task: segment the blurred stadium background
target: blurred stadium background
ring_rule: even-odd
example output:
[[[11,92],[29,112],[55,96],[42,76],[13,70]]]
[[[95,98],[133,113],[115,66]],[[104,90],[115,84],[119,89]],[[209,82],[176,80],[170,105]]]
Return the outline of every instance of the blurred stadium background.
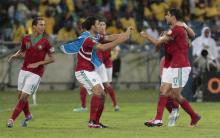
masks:
[[[79,105],[78,93],[78,84],[74,77],[73,70],[76,58],[72,56],[63,55],[59,50],[60,43],[75,39],[81,32],[81,24],[88,15],[96,15],[105,16],[107,23],[107,34],[121,33],[126,27],[131,26],[135,27],[137,31],[133,33],[129,41],[120,46],[120,51],[119,58],[121,62],[120,76],[116,75],[113,82],[114,86],[119,92],[119,104],[121,98],[123,107],[130,106],[126,103],[132,102],[133,98],[139,98],[140,101],[133,102],[143,105],[142,111],[145,112],[145,102],[155,102],[149,105],[148,118],[153,115],[156,105],[158,90],[160,84],[159,69],[159,64],[160,58],[163,54],[163,50],[157,52],[154,47],[138,35],[141,30],[147,31],[155,37],[159,37],[160,32],[168,28],[167,24],[164,20],[164,16],[167,9],[172,8],[178,8],[182,10],[184,20],[196,33],[197,37],[201,35],[201,31],[204,26],[210,27],[211,31],[211,36],[217,44],[216,49],[220,51],[220,0],[0,0],[0,88],[1,98],[0,113],[6,121],[9,112],[6,110],[12,108],[14,101],[10,98],[16,98],[8,91],[16,91],[17,78],[22,59],[13,61],[11,64],[7,63],[7,57],[19,49],[20,41],[24,35],[32,33],[31,26],[32,18],[38,16],[44,16],[46,21],[46,31],[51,37],[56,48],[56,62],[47,66],[45,75],[40,86],[39,91],[45,91],[45,96],[50,98],[49,93],[55,99],[62,93],[68,97],[75,97],[72,99],[74,106]],[[203,76],[201,84],[194,84],[194,77],[193,73],[184,91],[184,95],[191,101],[220,101],[220,81],[219,64],[215,70],[205,70],[205,72],[200,72],[199,76]],[[47,105],[51,105],[56,106],[56,103],[65,102],[65,98],[58,100],[50,101],[43,98],[44,96],[39,96],[38,100],[41,105],[33,109],[37,114],[41,114]],[[205,103],[204,108],[211,107],[206,110],[212,111],[220,108],[215,106],[211,103]],[[193,104],[203,113],[207,111],[204,109],[200,109],[202,104]],[[208,84],[211,78],[219,78],[213,84]],[[145,119],[143,112],[140,118],[139,123]],[[193,53],[191,48],[190,57],[193,64]],[[53,112],[64,112],[52,107]],[[133,97],[125,96],[127,89],[132,89],[127,93]],[[65,104],[65,107],[71,103],[69,98]],[[142,136],[137,134],[133,137],[144,137],[145,131]],[[219,137],[216,133],[212,131],[213,137]],[[181,130],[173,135],[178,137]],[[219,55],[215,60],[219,63]],[[72,110],[72,105],[71,108],[64,108],[70,111]],[[195,134],[188,133],[187,136],[191,136]],[[195,137],[203,137],[200,135],[195,135]],[[201,128],[197,133],[202,133]],[[206,133],[211,129],[205,129]],[[213,122],[217,121],[220,125],[219,121],[214,119]],[[217,117],[218,112],[213,115]],[[129,137],[129,134],[122,136]],[[144,96],[149,97],[144,100]],[[126,108],[124,110],[134,110]],[[110,113],[110,117],[115,116]],[[4,122],[1,117],[0,118],[1,122]],[[212,128],[217,128],[215,124]],[[107,117],[109,112],[107,108]],[[66,126],[70,124],[65,122]],[[15,135],[11,133],[12,138]],[[138,111],[134,113],[140,114]],[[72,116],[68,113],[68,117]],[[5,138],[7,133],[4,133]],[[126,114],[130,114],[128,111]],[[73,137],[73,134],[69,134]],[[207,118],[212,119],[212,117]]]

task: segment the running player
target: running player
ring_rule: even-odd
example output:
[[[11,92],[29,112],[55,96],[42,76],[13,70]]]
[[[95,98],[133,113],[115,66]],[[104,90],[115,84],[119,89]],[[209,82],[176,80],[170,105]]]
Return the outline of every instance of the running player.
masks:
[[[54,56],[53,58],[54,49],[45,33],[45,23],[44,19],[40,17],[37,17],[33,19],[32,26],[33,30],[33,34],[29,35],[26,35],[22,40],[21,46],[20,50],[10,57],[9,58],[9,63],[12,59],[20,57],[24,57],[24,62],[19,74],[18,81],[18,102],[14,109],[10,118],[7,123],[7,128],[12,128],[14,123],[16,119],[23,110],[25,117],[25,118],[21,123],[22,128],[27,126],[27,122],[32,119],[32,114],[30,113],[29,106],[29,99],[30,95],[33,95],[37,91],[42,75],[43,77],[44,69],[44,65],[54,62]],[[48,56],[48,58],[44,57]]]

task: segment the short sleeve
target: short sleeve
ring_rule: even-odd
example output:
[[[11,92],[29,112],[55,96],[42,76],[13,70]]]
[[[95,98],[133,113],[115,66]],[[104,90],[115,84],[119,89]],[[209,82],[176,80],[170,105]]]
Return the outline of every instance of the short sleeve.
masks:
[[[83,47],[93,48],[94,46],[98,44],[97,42],[89,37],[85,39],[87,40],[84,41]]]
[[[24,52],[26,50],[26,46],[25,37],[24,37],[21,42],[21,48],[20,46],[21,52]]]
[[[178,34],[178,30],[180,29],[174,29],[176,28],[172,29],[168,31],[168,35],[172,37],[172,39],[175,39]]]
[[[52,46],[52,42],[51,41],[47,39],[47,53],[51,53],[50,54],[55,52],[55,48]]]

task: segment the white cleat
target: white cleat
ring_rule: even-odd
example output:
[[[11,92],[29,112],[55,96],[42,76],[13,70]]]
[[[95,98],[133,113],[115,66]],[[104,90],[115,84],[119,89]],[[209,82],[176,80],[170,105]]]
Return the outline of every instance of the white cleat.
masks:
[[[117,104],[114,108],[115,113],[116,112],[120,111],[120,108]]]
[[[175,126],[176,122],[179,117],[179,108],[176,108],[172,109],[172,111],[169,115],[168,127],[172,127]]]
[[[78,108],[73,109],[74,112],[87,112],[87,108],[80,107]]]

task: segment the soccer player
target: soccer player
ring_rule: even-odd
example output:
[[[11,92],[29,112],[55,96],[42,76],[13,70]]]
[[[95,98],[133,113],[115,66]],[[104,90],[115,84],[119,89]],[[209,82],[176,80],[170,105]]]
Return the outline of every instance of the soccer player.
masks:
[[[95,70],[97,71],[97,72],[100,76],[102,80],[105,92],[109,94],[112,100],[114,108],[114,111],[119,111],[120,108],[119,107],[116,100],[115,92],[110,83],[112,80],[112,68],[111,53],[111,49],[109,50],[103,51],[99,50],[97,51],[97,55],[99,59],[100,59],[103,64]],[[83,112],[87,111],[86,104],[86,99],[87,93],[86,89],[82,86],[80,86],[80,93],[81,107],[77,108],[76,108],[72,111],[79,112]],[[99,33],[105,35],[106,33],[106,24],[104,20],[102,19],[100,22]],[[103,44],[107,42],[101,42]],[[106,36],[104,37],[108,37],[110,36]]]
[[[146,122],[145,125],[150,126],[161,126],[162,124],[162,117],[164,109],[167,103],[168,98],[166,97],[171,96],[177,100],[178,102],[185,111],[186,112],[190,115],[191,119],[190,127],[192,127],[196,126],[198,122],[201,118],[192,108],[187,100],[182,96],[181,92],[187,81],[191,70],[190,63],[188,57],[188,51],[189,45],[187,32],[189,32],[190,28],[182,26],[179,21],[181,17],[181,14],[179,10],[175,9],[170,9],[165,17],[167,23],[171,25],[171,29],[167,32],[168,33],[159,39],[155,39],[143,32],[141,32],[141,35],[145,38],[152,43],[157,46],[164,44],[168,45],[168,51],[171,56],[170,64],[168,69],[166,71],[166,77],[162,78],[162,83],[160,89],[161,92],[158,103],[157,115],[154,120]],[[163,73],[165,72],[164,70]]]
[[[114,108],[114,111],[119,111],[120,109],[120,108],[117,103],[115,92],[110,83],[112,82],[112,66],[111,53],[111,49],[109,50],[107,50],[103,52],[99,51],[101,52],[98,54],[99,57],[102,61],[103,62],[106,69],[107,77],[107,81],[103,82],[103,83],[105,90],[110,96],[111,97]],[[106,23],[103,21],[101,21],[100,24],[100,31],[102,34],[106,34]]]
[[[178,102],[175,101],[172,97],[168,97],[168,100],[166,106],[167,111],[168,109],[169,115],[168,127],[172,127],[175,126],[176,120],[178,119],[179,115],[179,106]],[[168,46],[164,45],[165,49],[165,56],[161,58],[160,65],[160,74],[161,78],[164,78],[163,71],[166,72],[166,71],[170,64],[170,60],[169,60],[171,55],[168,54],[167,50]],[[164,74],[166,74],[165,72]],[[162,80],[161,82],[163,82]]]
[[[161,81],[163,85],[167,85],[170,82],[165,79],[170,75],[168,71],[167,73],[167,69],[169,68],[171,60],[172,55],[170,55],[170,48],[169,43],[164,43],[166,44],[162,44],[165,50],[165,55],[161,60],[160,65],[160,69]],[[179,116],[179,105],[177,101],[176,103],[176,100],[172,98],[172,96],[167,98],[167,102],[166,107],[169,113],[170,113],[169,116],[168,126],[171,127],[175,126],[176,121]],[[195,37],[195,35],[194,31],[190,28],[184,23],[183,22],[179,22],[175,25],[181,26],[187,28],[186,30],[187,32],[190,37]],[[161,126],[159,125],[163,125],[162,121],[158,119],[162,118],[162,113],[158,111],[156,115],[155,120],[151,120],[146,122],[145,124],[149,124],[147,123],[150,122],[157,120],[156,122],[159,122],[155,125]],[[161,103],[160,100],[158,100],[158,108],[159,107]],[[165,36],[167,32],[163,32],[161,37],[163,37],[164,34]],[[161,97],[160,95],[159,99],[160,99]],[[171,91],[173,89],[169,90]],[[172,93],[171,92],[167,92],[170,93]]]
[[[37,91],[42,75],[43,77],[44,69],[44,65],[54,62],[54,56],[53,58],[54,49],[45,33],[45,20],[41,17],[37,17],[33,19],[32,26],[33,30],[33,34],[29,35],[27,35],[22,39],[21,46],[20,50],[13,55],[8,58],[9,63],[12,59],[20,57],[24,57],[24,62],[19,74],[18,81],[18,91],[19,95],[18,98],[18,102],[14,109],[10,118],[7,123],[7,128],[12,128],[14,123],[16,119],[23,110],[25,117],[25,118],[21,123],[22,128],[27,126],[27,122],[32,119],[32,115],[29,108],[29,99],[30,95],[33,95]]]
[[[119,44],[125,41],[129,38],[131,31],[131,29],[129,29],[125,32],[121,34],[113,41],[109,43],[103,44],[98,43],[98,41],[94,39],[97,33],[98,33],[98,29],[100,25],[100,24],[99,20],[95,17],[91,16],[86,19],[83,24],[83,27],[86,31],[82,33],[82,35],[78,38],[83,40],[79,43],[81,44],[78,50],[77,55],[77,62],[75,71],[75,75],[77,79],[81,85],[86,88],[87,92],[93,94],[92,96],[90,110],[90,119],[88,125],[89,128],[106,128],[106,126],[100,123],[100,118],[102,114],[104,108],[105,96],[104,88],[101,79],[99,75],[95,70],[95,65],[92,60],[93,56],[93,52],[97,50],[103,50],[103,51],[114,48],[115,47]],[[64,49],[65,53],[69,53],[67,51],[71,49],[65,49],[65,47],[61,48]],[[100,35],[100,40],[104,39],[104,35]]]

